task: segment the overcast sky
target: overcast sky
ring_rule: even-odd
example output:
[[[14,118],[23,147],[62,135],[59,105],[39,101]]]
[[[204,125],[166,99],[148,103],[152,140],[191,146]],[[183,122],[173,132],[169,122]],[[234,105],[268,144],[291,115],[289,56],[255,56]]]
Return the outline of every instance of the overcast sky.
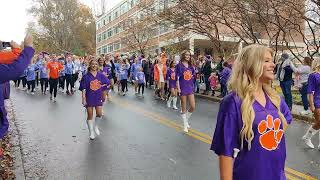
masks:
[[[1,14],[0,40],[3,41],[9,41],[13,40],[19,43],[24,39],[25,34],[25,30],[29,21],[32,21],[32,17],[27,15],[26,9],[30,6],[31,0],[1,0],[0,10]],[[110,9],[123,0],[106,0],[106,5],[107,3],[106,9]],[[95,1],[97,5],[102,0],[79,0],[90,7],[93,7],[94,1]]]

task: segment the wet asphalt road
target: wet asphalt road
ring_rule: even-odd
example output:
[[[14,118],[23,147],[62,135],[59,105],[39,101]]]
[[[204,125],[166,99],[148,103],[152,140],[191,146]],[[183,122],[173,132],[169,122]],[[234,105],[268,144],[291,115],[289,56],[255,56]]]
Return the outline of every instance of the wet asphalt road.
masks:
[[[209,100],[197,99],[196,112],[192,115],[191,124],[193,130],[187,135],[182,133],[180,128],[181,122],[178,111],[166,108],[165,103],[154,99],[150,90],[146,90],[144,98],[137,98],[131,88],[128,95],[124,97],[114,94],[111,101],[104,106],[105,117],[100,126],[103,134],[93,141],[89,141],[85,120],[85,111],[81,104],[80,91],[73,96],[67,96],[59,92],[56,104],[50,101],[48,95],[44,96],[37,92],[34,96],[27,94],[23,91],[12,89],[12,97],[16,111],[16,123],[21,135],[21,143],[26,179],[112,179],[136,179],[140,180],[147,179],[167,179],[214,180],[219,179],[218,159],[213,152],[209,151],[212,136],[215,126],[215,120],[219,105]],[[287,179],[320,179],[320,151],[305,148],[299,139],[309,125],[303,122],[294,121],[286,133],[287,149]],[[318,145],[319,137],[314,137],[313,142]]]

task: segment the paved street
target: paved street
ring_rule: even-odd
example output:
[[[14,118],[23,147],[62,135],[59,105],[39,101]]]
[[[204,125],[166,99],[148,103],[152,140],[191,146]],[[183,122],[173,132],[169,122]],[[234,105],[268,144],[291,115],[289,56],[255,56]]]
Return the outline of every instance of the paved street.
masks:
[[[33,96],[19,90],[12,89],[12,98],[15,105],[17,126],[21,134],[22,147],[24,166],[27,179],[38,177],[47,179],[164,179],[219,180],[218,160],[214,153],[208,150],[214,130],[219,104],[203,99],[197,99],[197,108],[192,118],[191,125],[193,129],[187,134],[182,133],[179,112],[166,108],[165,103],[153,99],[151,90],[147,89],[144,99],[135,97],[133,90],[129,88],[129,94],[124,97],[113,94],[112,101],[104,106],[105,117],[101,125],[102,135],[93,141],[89,141],[85,120],[85,111],[81,104],[80,91],[73,96],[69,96],[59,93],[56,103],[49,102],[49,96],[43,96],[38,92]],[[302,145],[299,139],[305,131],[308,124],[298,121],[294,121],[286,134],[286,138],[288,154],[286,171],[288,179],[320,179],[320,151],[307,149]],[[313,140],[318,145],[318,137]]]

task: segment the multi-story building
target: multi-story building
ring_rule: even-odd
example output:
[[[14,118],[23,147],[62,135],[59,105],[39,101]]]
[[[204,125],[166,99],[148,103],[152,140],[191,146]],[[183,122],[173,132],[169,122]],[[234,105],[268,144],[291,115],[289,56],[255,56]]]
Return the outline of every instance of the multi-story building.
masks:
[[[146,1],[144,0],[123,0],[123,1],[107,12],[102,15],[97,19],[96,36],[97,45],[96,54],[102,54],[120,52],[132,52],[136,50],[129,47],[125,39],[128,34],[123,25],[126,20],[131,19],[137,19],[142,18],[141,6],[139,6],[140,1]],[[152,29],[153,32],[146,45],[146,53],[154,53],[159,52],[160,47],[167,47],[170,45],[175,44],[184,49],[188,49],[197,54],[201,54],[206,53],[211,54],[215,51],[213,43],[206,36],[190,32],[181,32],[174,30],[174,25],[161,24],[155,25]],[[234,45],[239,43],[241,41],[239,37],[234,36],[229,33],[220,34],[220,40],[225,46],[223,47],[237,49]],[[156,0],[154,4],[154,11],[158,11],[163,8],[167,8],[175,5],[173,0]],[[258,35],[261,36],[262,42],[270,45],[270,42],[262,33]],[[299,40],[293,43],[297,47],[304,47],[303,43],[299,43]],[[223,31],[228,33],[228,30]]]
[[[96,54],[102,54],[120,52],[132,52],[133,50],[128,47],[126,43],[122,42],[125,40],[124,37],[127,33],[123,26],[124,22],[128,19],[132,19],[141,18],[142,14],[138,5],[140,2],[140,0],[123,0],[123,1],[106,13],[105,13],[98,18],[96,24],[96,38],[97,46]],[[154,32],[152,36],[148,38],[147,48],[146,48],[148,52],[154,52],[160,48],[160,47],[164,46],[166,42],[171,42],[173,39],[173,31],[165,24],[161,24],[153,28]],[[167,6],[170,2],[167,0],[159,0],[159,5],[160,3],[164,6]],[[155,10],[162,7],[160,7],[155,4]]]

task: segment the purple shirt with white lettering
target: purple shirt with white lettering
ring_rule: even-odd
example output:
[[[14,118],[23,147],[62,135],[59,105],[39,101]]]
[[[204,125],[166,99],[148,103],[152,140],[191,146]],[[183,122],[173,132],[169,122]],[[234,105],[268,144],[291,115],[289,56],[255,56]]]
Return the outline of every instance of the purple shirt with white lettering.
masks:
[[[95,77],[89,72],[88,73],[84,75],[80,83],[79,91],[86,90],[86,99],[87,107],[91,107],[102,106],[103,103],[102,98],[102,93],[105,88],[103,87],[111,85],[110,84],[110,83],[105,75],[100,72],[99,71]]]
[[[169,87],[170,89],[175,88],[177,88],[177,80],[176,73],[175,69],[173,69],[169,68],[167,72],[166,78],[169,82]]]
[[[241,113],[241,100],[233,91],[223,99],[220,105],[215,132],[213,138],[211,148],[218,156],[222,155],[234,158],[233,173],[233,179],[236,180],[284,180],[286,179],[284,170],[286,157],[285,137],[282,124],[278,114],[277,109],[272,103],[268,96],[266,94],[266,105],[262,106],[259,102],[254,101],[253,108],[255,116],[252,128],[253,129],[254,137],[251,143],[251,149],[248,151],[248,144],[245,140],[243,148],[241,151],[240,132],[243,125]],[[291,112],[283,99],[281,99],[280,110],[284,116],[288,124],[290,124],[292,120]],[[235,148],[240,150],[237,156],[233,157]]]
[[[194,85],[195,71],[193,67],[192,66],[186,67],[180,61],[180,63],[176,65],[176,76],[179,81],[180,88],[181,92],[181,96],[183,96],[190,95],[194,93]]]

